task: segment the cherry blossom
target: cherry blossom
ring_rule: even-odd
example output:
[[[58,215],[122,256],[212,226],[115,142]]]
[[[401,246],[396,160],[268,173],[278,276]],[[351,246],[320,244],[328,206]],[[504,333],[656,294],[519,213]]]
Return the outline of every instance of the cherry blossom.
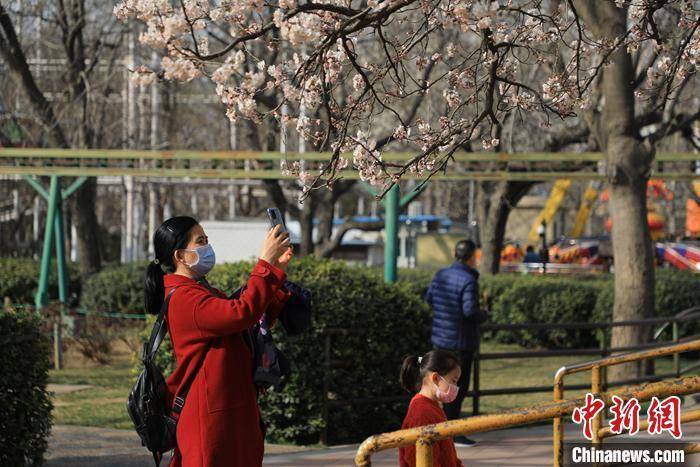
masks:
[[[593,87],[618,49],[651,58],[643,84],[634,91],[637,98],[663,98],[695,77],[700,66],[700,15],[695,2],[682,1],[614,0],[614,6],[627,12],[627,32],[614,38],[594,39],[574,7],[577,1],[534,2],[527,0],[376,0],[362,1],[251,0],[121,0],[113,10],[120,20],[142,22],[139,42],[164,54],[160,70],[134,69],[133,81],[145,86],[159,78],[180,82],[202,79],[211,81],[229,119],[274,120],[296,130],[315,150],[331,152],[328,164],[303,170],[293,164],[282,170],[302,179],[307,190],[327,186],[345,170],[357,170],[362,179],[382,188],[408,173],[426,175],[442,168],[449,155],[465,144],[488,151],[499,146],[494,131],[511,112],[535,113],[542,127],[591,109],[596,103]],[[380,154],[388,143],[416,155],[401,168],[383,161]]]

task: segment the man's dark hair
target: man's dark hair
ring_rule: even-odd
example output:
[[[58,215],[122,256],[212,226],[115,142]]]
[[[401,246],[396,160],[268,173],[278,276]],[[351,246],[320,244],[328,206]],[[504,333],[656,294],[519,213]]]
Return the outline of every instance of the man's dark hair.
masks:
[[[529,245],[528,244],[526,251],[527,253],[534,252],[534,250],[533,246]]]
[[[471,240],[467,239],[458,241],[455,247],[455,259],[463,261],[467,261],[473,256],[476,249],[476,244]]]

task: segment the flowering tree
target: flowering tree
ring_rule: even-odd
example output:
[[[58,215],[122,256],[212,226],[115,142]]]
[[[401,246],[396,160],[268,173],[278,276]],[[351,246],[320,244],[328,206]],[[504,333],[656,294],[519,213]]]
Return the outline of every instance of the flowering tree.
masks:
[[[281,126],[295,128],[315,149],[330,151],[329,162],[317,167],[283,162],[283,169],[300,177],[306,191],[332,186],[345,170],[358,170],[360,177],[385,192],[408,173],[427,178],[448,166],[454,153],[467,147],[499,150],[504,119],[525,116],[545,129],[565,119],[583,119],[586,131],[604,153],[610,186],[615,264],[615,320],[648,316],[653,308],[653,259],[646,221],[645,189],[658,139],[689,125],[699,117],[680,104],[691,89],[700,60],[699,16],[696,2],[679,0],[390,0],[386,1],[230,0],[123,0],[114,10],[119,19],[136,18],[147,25],[140,42],[165,52],[160,70],[138,69],[135,77],[143,83],[160,78],[185,82],[200,77],[212,80],[230,119],[277,120]],[[414,155],[403,164],[383,161],[382,149],[388,144],[410,149]],[[613,346],[632,345],[645,339],[641,331],[626,327],[613,333]],[[428,112],[406,111],[420,96],[441,96],[441,104]],[[654,127],[642,137],[638,119],[643,112],[657,116]],[[260,101],[271,94],[277,95],[277,106],[263,107]],[[387,138],[378,132],[390,130]]]

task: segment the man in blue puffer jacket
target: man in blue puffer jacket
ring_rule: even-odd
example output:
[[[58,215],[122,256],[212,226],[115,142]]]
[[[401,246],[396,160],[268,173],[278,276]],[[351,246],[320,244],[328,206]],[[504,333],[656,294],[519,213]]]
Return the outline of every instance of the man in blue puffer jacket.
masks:
[[[448,420],[459,419],[462,403],[468,390],[473,356],[478,344],[479,336],[479,324],[487,319],[488,314],[479,308],[479,299],[478,272],[475,268],[476,263],[474,242],[470,240],[460,240],[455,247],[455,261],[451,266],[438,271],[432,281],[425,296],[425,300],[434,309],[431,340],[434,347],[451,351],[460,357],[462,368],[457,399],[443,407]],[[471,445],[475,443],[464,436],[454,438],[455,443],[463,445]]]

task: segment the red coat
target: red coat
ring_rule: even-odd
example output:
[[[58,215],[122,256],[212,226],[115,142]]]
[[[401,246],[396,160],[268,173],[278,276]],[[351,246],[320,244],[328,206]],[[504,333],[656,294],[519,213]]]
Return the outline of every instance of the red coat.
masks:
[[[411,400],[407,414],[402,425],[402,429],[412,428],[431,424],[440,423],[447,421],[445,414],[439,403],[428,398],[419,393],[414,396]],[[462,463],[457,457],[455,446],[452,439],[445,439],[435,443],[433,447],[433,467],[462,467]],[[416,463],[416,452],[415,445],[399,448],[399,461],[401,467],[415,467]]]
[[[215,289],[219,296],[194,280],[181,275],[167,274],[164,279],[166,295],[174,285],[178,287],[171,299],[167,317],[168,330],[177,363],[176,369],[167,380],[170,402],[187,375],[192,372],[207,344],[211,345],[204,361],[192,383],[177,425],[177,447],[170,465],[177,467],[253,467],[262,465],[264,440],[256,392],[252,377],[252,355],[241,334],[251,328],[266,311],[269,323],[273,324],[290,294],[282,286],[286,273],[263,260],[259,260],[252,272],[246,288],[238,299],[230,300],[220,291]]]

